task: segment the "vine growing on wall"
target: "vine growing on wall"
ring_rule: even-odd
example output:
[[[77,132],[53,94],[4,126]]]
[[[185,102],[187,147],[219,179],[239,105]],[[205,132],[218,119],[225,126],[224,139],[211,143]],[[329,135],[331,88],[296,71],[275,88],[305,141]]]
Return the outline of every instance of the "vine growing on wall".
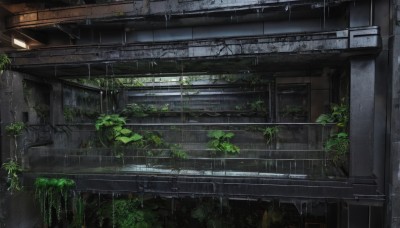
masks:
[[[22,188],[20,181],[19,176],[22,170],[18,162],[18,136],[22,134],[22,133],[25,128],[25,124],[22,122],[15,122],[11,123],[5,127],[6,134],[11,137],[13,137],[14,145],[14,149],[10,148],[10,160],[7,162],[3,163],[2,168],[7,171],[8,185],[8,189],[11,193],[16,192],[21,190]]]

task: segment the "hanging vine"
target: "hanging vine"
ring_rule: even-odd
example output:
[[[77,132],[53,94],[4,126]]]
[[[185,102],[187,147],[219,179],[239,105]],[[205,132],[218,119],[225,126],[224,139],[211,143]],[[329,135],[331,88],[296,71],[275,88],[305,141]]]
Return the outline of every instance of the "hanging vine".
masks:
[[[43,218],[44,223],[51,226],[53,219],[53,214],[55,211],[57,222],[61,219],[61,213],[67,213],[68,203],[68,194],[71,189],[75,187],[75,183],[73,180],[64,178],[57,179],[53,178],[37,178],[35,181],[35,195],[40,204],[40,208]],[[64,204],[64,208],[62,207]]]

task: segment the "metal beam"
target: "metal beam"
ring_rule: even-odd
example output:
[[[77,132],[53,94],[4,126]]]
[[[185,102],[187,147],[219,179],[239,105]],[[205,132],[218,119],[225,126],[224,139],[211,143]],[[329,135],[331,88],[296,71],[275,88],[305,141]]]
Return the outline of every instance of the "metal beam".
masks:
[[[217,59],[257,56],[288,54],[299,54],[303,55],[319,53],[344,53],[348,55],[361,52],[365,54],[377,52],[380,46],[379,28],[375,27],[359,28],[309,34],[296,34],[281,36],[262,36],[247,38],[234,38],[219,40],[212,39],[164,43],[150,43],[118,45],[86,46],[80,46],[34,50],[30,51],[8,53],[13,60],[13,67],[22,66],[49,65],[57,65],[81,63],[106,62],[114,62],[138,60],[149,60],[153,61],[162,60],[184,60]]]

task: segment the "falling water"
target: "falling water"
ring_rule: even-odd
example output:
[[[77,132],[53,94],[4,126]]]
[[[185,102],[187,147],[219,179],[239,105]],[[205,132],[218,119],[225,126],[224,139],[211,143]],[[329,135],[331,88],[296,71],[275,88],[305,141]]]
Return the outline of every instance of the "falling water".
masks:
[[[114,197],[114,193],[112,193],[112,222],[113,228],[115,228],[115,206]]]

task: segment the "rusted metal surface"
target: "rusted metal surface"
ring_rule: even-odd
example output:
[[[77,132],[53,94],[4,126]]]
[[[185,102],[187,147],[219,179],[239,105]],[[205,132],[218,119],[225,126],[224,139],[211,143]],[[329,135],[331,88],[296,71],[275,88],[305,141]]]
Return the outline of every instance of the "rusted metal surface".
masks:
[[[74,47],[43,49],[21,52],[14,52],[9,54],[13,61],[14,66],[24,65],[23,66],[35,65],[84,63],[99,62],[111,62],[135,60],[199,59],[216,58],[239,57],[278,54],[302,54],[336,52],[349,52],[352,50],[377,50],[380,46],[379,28],[375,27],[366,27],[363,29],[358,28],[357,30],[351,29],[319,33],[307,34],[296,34],[281,36],[263,36],[248,38],[234,38],[217,41],[213,39],[211,40],[201,40],[167,43],[149,43],[121,45],[83,46],[74,46]],[[355,33],[363,34],[360,36],[351,35]]]
[[[118,18],[116,19],[124,20],[152,15],[159,15],[167,18],[173,15],[181,15],[200,14],[216,12],[234,12],[242,10],[257,10],[261,13],[266,8],[279,6],[286,7],[284,6],[308,5],[311,7],[321,7],[313,2],[302,0],[226,0],[222,1],[210,0],[201,0],[197,1],[128,1],[104,4],[90,5],[82,5],[71,7],[50,9],[19,13],[7,19],[7,29],[47,26],[54,24],[58,24],[74,22],[82,22],[93,19]],[[341,2],[346,2],[351,0],[341,0],[337,1],[325,1],[326,6],[333,4],[338,4]]]

